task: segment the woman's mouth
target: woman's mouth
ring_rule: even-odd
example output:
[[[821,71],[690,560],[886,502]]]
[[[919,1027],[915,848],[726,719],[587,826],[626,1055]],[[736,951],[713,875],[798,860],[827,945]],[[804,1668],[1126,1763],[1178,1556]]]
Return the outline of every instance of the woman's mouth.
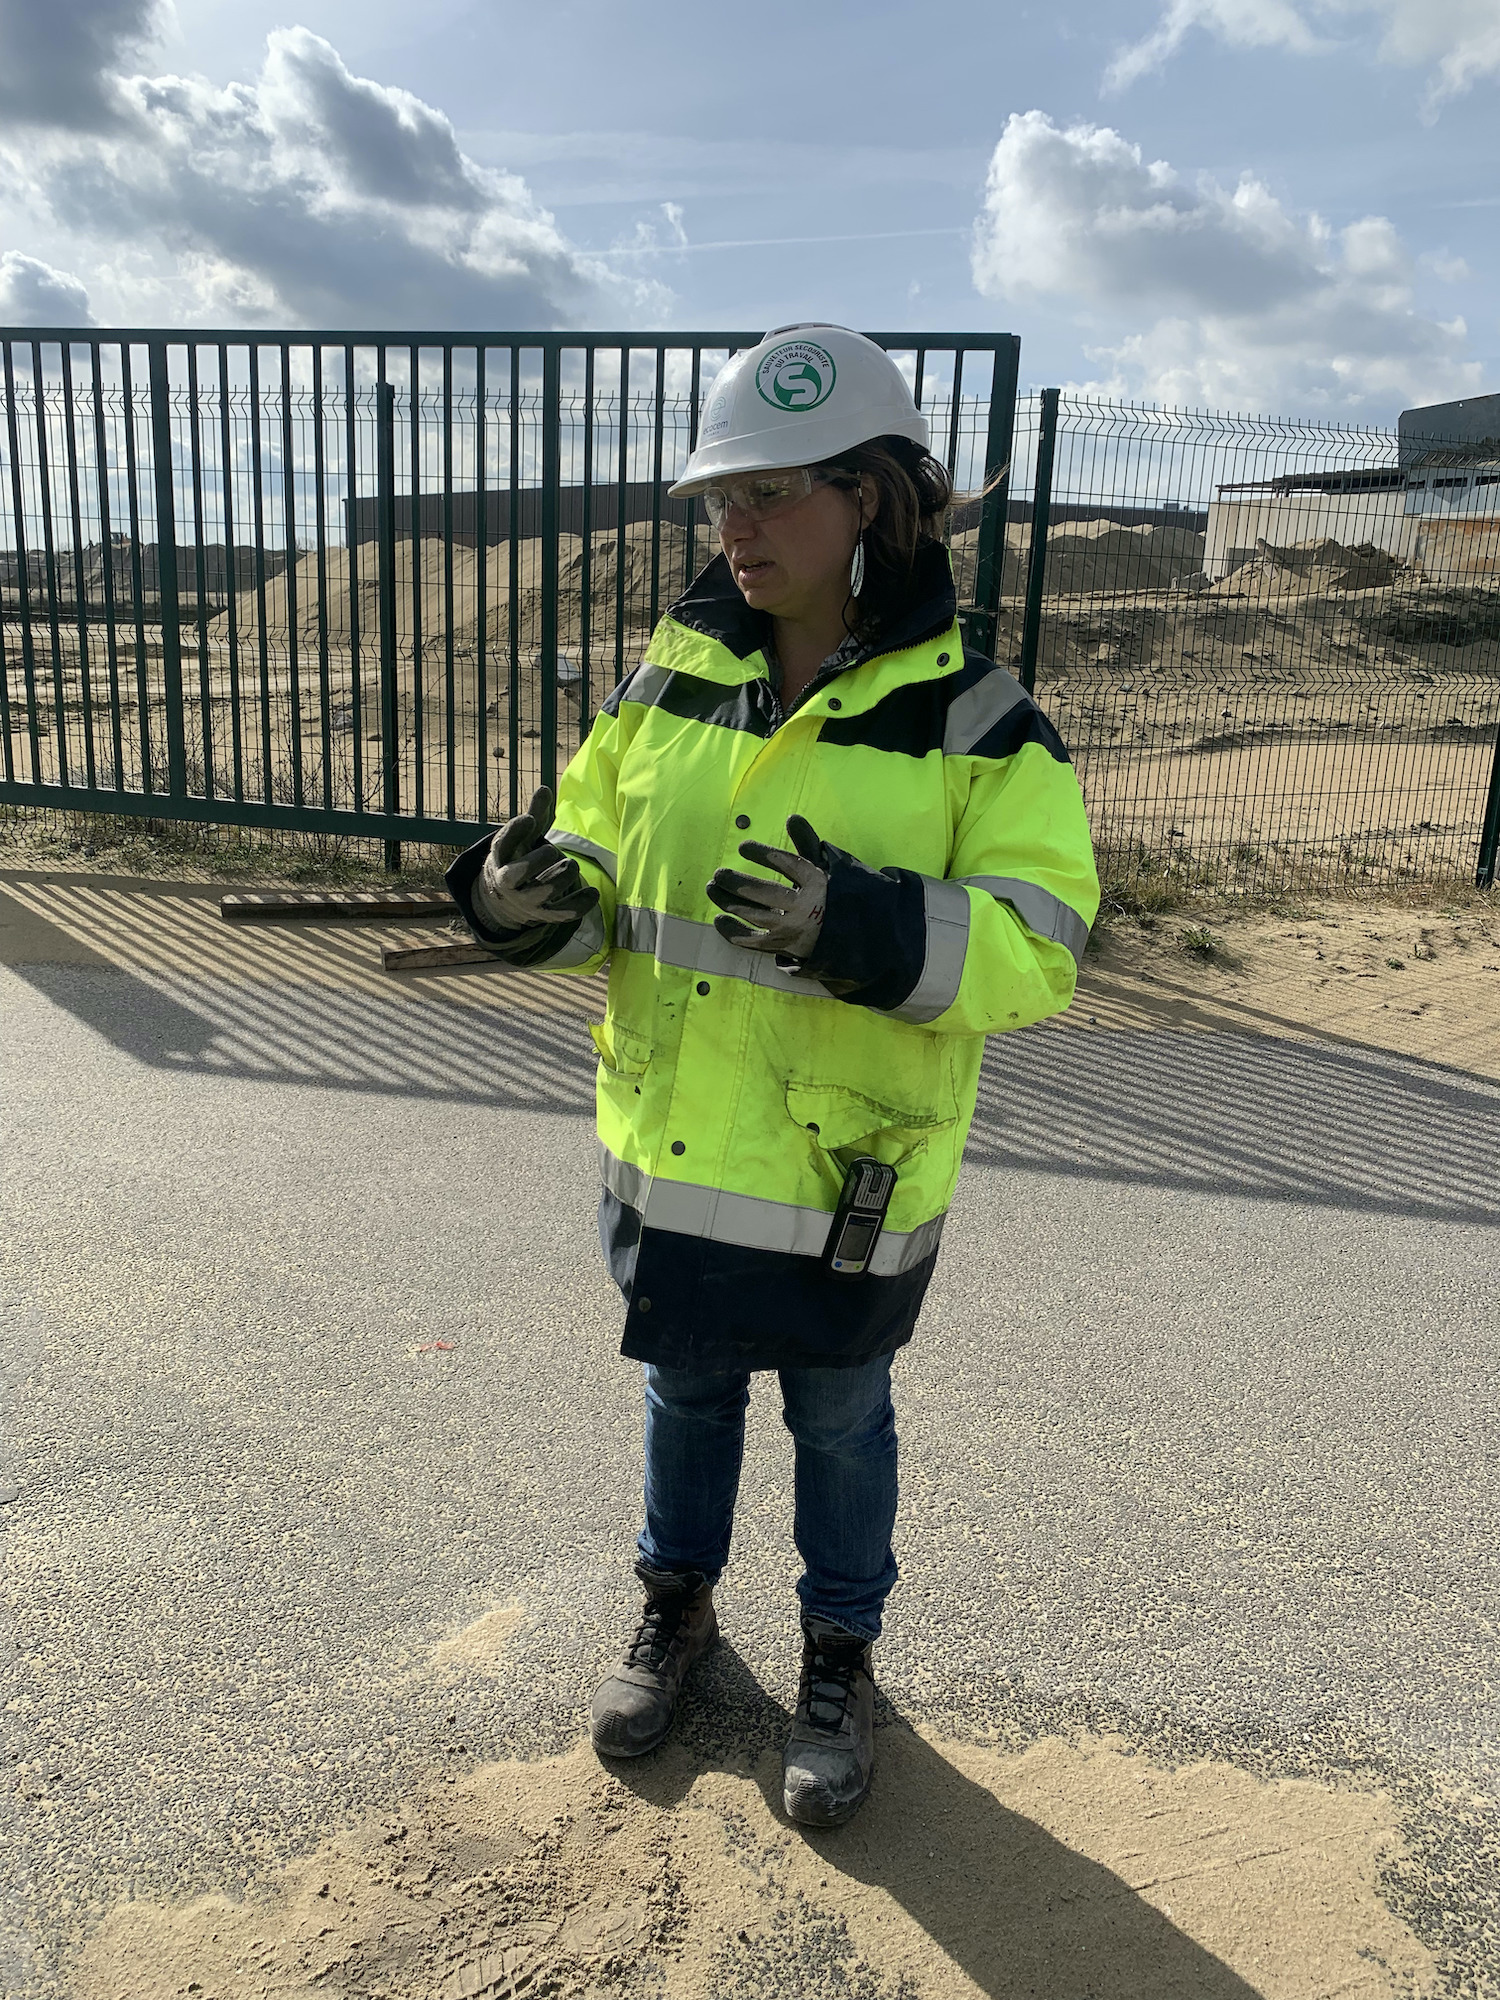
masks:
[[[742,588],[762,580],[769,572],[773,565],[766,559],[739,559],[735,565],[736,579]]]

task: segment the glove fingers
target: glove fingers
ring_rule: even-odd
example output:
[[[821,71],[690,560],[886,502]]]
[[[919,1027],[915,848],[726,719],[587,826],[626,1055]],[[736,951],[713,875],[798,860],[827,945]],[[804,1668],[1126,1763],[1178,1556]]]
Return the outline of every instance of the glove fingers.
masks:
[[[763,951],[776,949],[775,944],[766,933],[754,930],[728,914],[714,919],[714,928],[730,942],[744,948]]]
[[[555,799],[551,787],[543,786],[535,790],[528,805],[526,816],[532,820],[536,829],[537,840],[545,838],[553,823]]]
[[[786,822],[787,833],[797,851],[806,861],[821,865],[823,843],[809,822],[801,815],[792,815]]]
[[[744,857],[785,876],[800,888],[807,887],[815,874],[821,872],[816,863],[792,853],[760,843],[747,842],[741,844],[739,851]]]
[[[728,909],[747,900],[753,900],[768,909],[782,909],[790,899],[792,891],[784,884],[767,882],[764,878],[746,875],[738,871],[719,869],[707,885],[705,893],[719,908]]]
[[[536,829],[531,816],[522,814],[505,823],[493,837],[485,865],[493,869],[508,863],[531,847]]]

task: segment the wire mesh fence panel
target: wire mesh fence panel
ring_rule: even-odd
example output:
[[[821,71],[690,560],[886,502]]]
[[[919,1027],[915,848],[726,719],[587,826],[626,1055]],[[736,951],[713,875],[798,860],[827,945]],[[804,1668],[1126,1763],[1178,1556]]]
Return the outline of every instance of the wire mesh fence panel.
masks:
[[[656,620],[715,551],[699,503],[667,495],[695,442],[700,410],[719,369],[756,334],[459,336],[95,334],[62,329],[2,332],[5,408],[0,454],[0,800],[453,842],[520,809],[537,783],[553,783],[612,687],[639,663]],[[1018,345],[1012,336],[877,335],[908,375],[960,484],[977,489],[1009,460]],[[1004,487],[959,517],[956,553],[966,614],[983,640],[995,630]]]
[[[1024,610],[1033,505],[1011,508],[1001,641],[1059,727],[1079,767],[1106,875],[1133,888],[1157,879],[1258,890],[1298,886],[1337,888],[1474,879],[1500,751],[1500,486],[1494,444],[1457,455],[1449,444],[1376,430],[1231,419],[1062,398],[1058,410],[1034,653],[1025,658]],[[1018,474],[1031,489],[1042,411],[1033,396],[1017,409]]]

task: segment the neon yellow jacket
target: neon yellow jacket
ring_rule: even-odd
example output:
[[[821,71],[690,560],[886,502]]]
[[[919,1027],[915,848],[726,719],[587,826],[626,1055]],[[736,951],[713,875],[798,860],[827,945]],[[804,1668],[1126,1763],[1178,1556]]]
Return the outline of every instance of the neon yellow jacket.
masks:
[[[853,647],[783,716],[767,673],[764,620],[746,606],[720,557],[659,622],[642,665],[613,692],[560,781],[552,843],[575,856],[601,901],[582,922],[515,934],[497,947],[521,963],[584,974],[609,966],[607,1018],[595,1029],[602,1242],[629,1305],[623,1352],[664,1365],[710,1368],[858,1364],[909,1339],[933,1265],[973,1114],[985,1036],[1030,1025],[1068,1006],[1099,891],[1077,777],[1053,728],[1009,673],[962,647],[946,550],[926,546],[906,613],[873,649]],[[744,867],[738,844],[747,837],[786,847],[785,820],[795,812],[864,868],[850,870],[841,919],[871,980],[847,995],[720,936],[704,886],[718,866]],[[841,1279],[820,1262],[849,1159],[864,1152],[896,1167],[897,1187],[867,1276]],[[456,862],[449,880],[480,936],[467,896],[488,839]]]

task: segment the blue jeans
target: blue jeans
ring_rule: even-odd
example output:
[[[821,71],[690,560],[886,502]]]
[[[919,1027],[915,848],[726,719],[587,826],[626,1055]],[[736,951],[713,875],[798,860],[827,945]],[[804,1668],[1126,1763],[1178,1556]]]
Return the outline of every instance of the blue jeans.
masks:
[[[882,1607],[899,1574],[890,1546],[897,1504],[897,1439],[890,1393],[890,1355],[858,1367],[779,1370],[785,1422],[795,1441],[795,1542],[805,1567],[797,1589],[804,1611],[871,1640],[880,1635]],[[645,1525],[638,1539],[639,1555],[653,1569],[698,1572],[715,1582],[727,1563],[742,1462],[750,1374],[666,1369],[647,1364],[645,1371]]]

